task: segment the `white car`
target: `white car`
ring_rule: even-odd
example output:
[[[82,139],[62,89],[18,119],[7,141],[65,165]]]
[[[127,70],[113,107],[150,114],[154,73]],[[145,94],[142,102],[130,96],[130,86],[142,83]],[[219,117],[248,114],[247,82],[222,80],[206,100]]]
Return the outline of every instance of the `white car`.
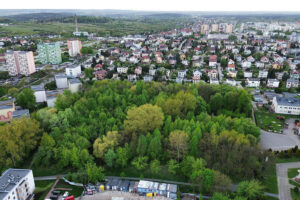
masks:
[[[63,196],[63,198],[68,197],[69,196],[69,192],[65,192]]]

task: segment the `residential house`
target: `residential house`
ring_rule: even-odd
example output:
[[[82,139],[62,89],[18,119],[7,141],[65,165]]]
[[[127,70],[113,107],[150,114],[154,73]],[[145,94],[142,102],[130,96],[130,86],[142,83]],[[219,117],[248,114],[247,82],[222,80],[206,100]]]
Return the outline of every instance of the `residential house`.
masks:
[[[252,78],[252,72],[244,71],[243,74],[244,74],[244,78]]]
[[[264,68],[264,63],[262,62],[256,62],[255,65],[257,68]]]
[[[246,81],[246,86],[249,87],[259,87],[260,85],[260,79],[256,78],[247,78]]]
[[[135,74],[137,75],[141,75],[142,73],[142,67],[136,67],[135,70]]]
[[[216,67],[217,63],[217,59],[216,55],[211,55],[209,58],[209,66],[212,67]]]
[[[136,82],[137,78],[136,74],[129,74],[128,77],[128,81],[132,82]]]
[[[218,75],[218,74],[217,70],[210,70],[208,73],[208,77],[211,79],[216,79]]]
[[[129,62],[134,63],[135,64],[139,62],[139,60],[137,56],[132,56],[129,58]]]
[[[299,80],[297,79],[288,79],[286,82],[286,88],[297,88],[299,85]]]
[[[276,79],[268,79],[267,82],[267,87],[272,88],[278,88],[280,83],[280,81]]]
[[[163,61],[162,57],[157,56],[156,58],[155,56],[156,62],[156,63],[160,63],[159,64],[163,62]]]
[[[247,61],[248,60],[244,60],[243,62],[242,60],[242,68],[250,68],[251,66],[251,62]]]
[[[156,69],[150,68],[149,71],[149,75],[151,76],[155,76],[156,72]]]
[[[117,72],[120,74],[127,74],[128,68],[129,67],[117,67]]]
[[[284,73],[285,72],[277,72],[275,73],[276,79],[281,80],[282,80]]]
[[[145,76],[143,77],[144,81],[145,82],[151,82],[153,80],[153,76]]]
[[[150,57],[148,56],[143,56],[142,59],[142,63],[146,64],[150,63]]]
[[[210,84],[219,84],[219,80],[216,78],[210,78]]]
[[[186,71],[184,70],[179,70],[178,73],[178,77],[180,78],[184,78],[186,75]]]
[[[229,71],[227,74],[227,76],[231,78],[235,78],[237,75],[237,71]]]
[[[98,70],[100,71],[95,71],[94,73],[95,77],[97,80],[101,80],[105,79],[107,73],[106,70]]]
[[[268,70],[260,70],[258,76],[258,78],[267,78],[268,76]]]
[[[269,63],[269,59],[265,56],[263,56],[260,60],[261,62],[267,64],[265,63]]]
[[[225,83],[233,86],[237,86],[237,82],[233,79],[226,79],[226,82]]]
[[[290,76],[290,78],[297,79],[299,79],[300,77],[300,72],[296,70],[292,70],[294,71],[291,71]]]
[[[192,80],[194,84],[196,84],[200,82],[202,74],[199,70],[195,70],[193,73],[193,75]]]

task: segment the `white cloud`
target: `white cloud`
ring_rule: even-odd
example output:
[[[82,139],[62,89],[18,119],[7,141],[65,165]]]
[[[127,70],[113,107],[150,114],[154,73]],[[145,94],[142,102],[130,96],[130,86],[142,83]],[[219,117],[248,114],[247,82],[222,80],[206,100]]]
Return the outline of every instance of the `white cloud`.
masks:
[[[244,1],[246,0],[1,0],[1,9],[112,9],[135,10],[169,11],[300,11],[300,0],[250,0]]]

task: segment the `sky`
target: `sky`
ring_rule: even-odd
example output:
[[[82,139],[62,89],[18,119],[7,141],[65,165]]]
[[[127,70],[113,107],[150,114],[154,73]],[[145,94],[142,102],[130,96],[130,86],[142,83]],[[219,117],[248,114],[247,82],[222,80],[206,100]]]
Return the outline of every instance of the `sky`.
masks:
[[[110,9],[133,10],[156,11],[300,11],[300,0],[1,0],[1,4],[0,9]]]

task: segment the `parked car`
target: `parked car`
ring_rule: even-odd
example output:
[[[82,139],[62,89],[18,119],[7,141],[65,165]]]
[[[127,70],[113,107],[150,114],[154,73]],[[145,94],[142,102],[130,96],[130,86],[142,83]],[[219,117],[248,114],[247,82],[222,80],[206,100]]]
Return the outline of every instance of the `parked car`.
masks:
[[[63,199],[64,198],[69,196],[69,192],[66,191],[63,195]]]

